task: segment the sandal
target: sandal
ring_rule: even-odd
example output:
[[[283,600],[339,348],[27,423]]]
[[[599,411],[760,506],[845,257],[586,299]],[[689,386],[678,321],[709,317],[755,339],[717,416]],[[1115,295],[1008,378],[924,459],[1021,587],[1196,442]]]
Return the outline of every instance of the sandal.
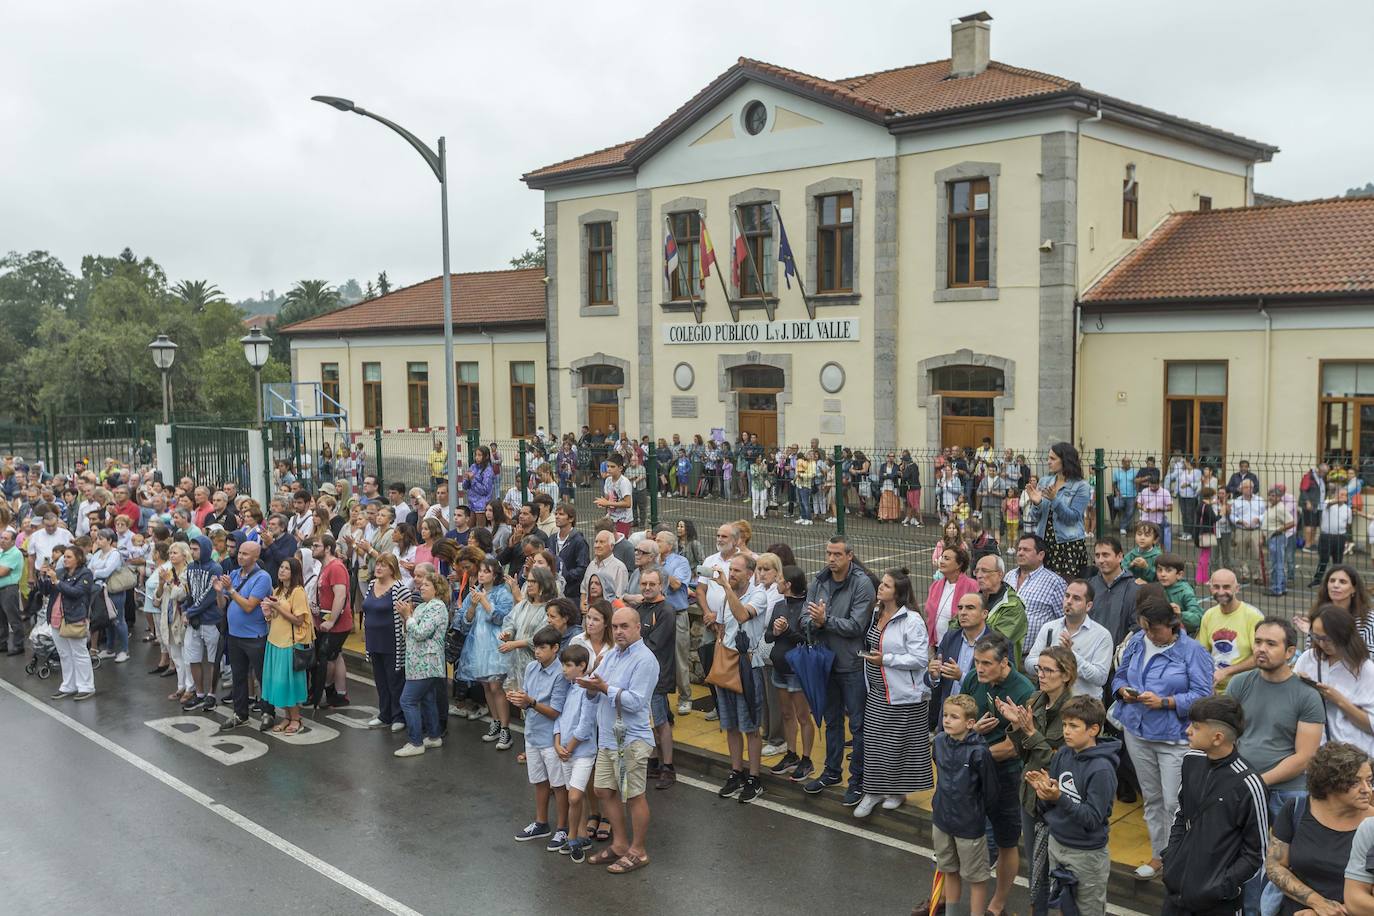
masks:
[[[522,752],[517,755],[516,760],[517,764],[523,764],[527,762],[527,758],[526,753]]]
[[[612,832],[609,826],[609,822],[607,818],[598,816],[599,824],[594,833],[594,839],[600,842],[605,842],[610,840],[612,836]]]
[[[649,865],[649,859],[645,857],[640,857],[628,852],[616,860],[613,864],[607,865],[607,871],[612,874],[626,874]]]
[[[285,726],[280,729],[281,733],[285,735],[295,735],[302,731],[303,725],[300,719],[292,719],[287,722]],[[274,727],[273,731],[279,730]]]
[[[587,817],[585,836],[589,841],[595,840],[595,835],[599,822],[599,817],[596,815],[591,815]]]
[[[271,732],[273,733],[280,734],[284,732],[290,720],[285,720],[278,722],[271,727]]]
[[[586,863],[593,865],[608,865],[617,861],[621,857],[609,848],[605,848],[586,858]]]

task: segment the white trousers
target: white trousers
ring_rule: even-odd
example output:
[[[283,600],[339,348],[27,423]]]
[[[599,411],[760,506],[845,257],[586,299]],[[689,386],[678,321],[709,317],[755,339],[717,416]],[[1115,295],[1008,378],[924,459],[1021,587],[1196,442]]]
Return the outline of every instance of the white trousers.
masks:
[[[62,679],[60,690],[67,693],[80,692],[91,692],[95,690],[93,670],[85,638],[71,639],[63,637],[54,632],[53,639],[61,661]]]

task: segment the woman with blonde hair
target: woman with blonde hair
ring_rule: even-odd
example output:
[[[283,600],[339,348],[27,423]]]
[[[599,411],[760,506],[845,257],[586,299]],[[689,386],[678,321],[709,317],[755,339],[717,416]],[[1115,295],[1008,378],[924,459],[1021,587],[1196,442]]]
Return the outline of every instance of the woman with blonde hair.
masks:
[[[169,563],[159,570],[156,591],[156,600],[160,609],[158,624],[159,639],[176,671],[178,688],[168,696],[169,700],[185,703],[194,699],[196,686],[189,667],[183,659],[185,626],[184,603],[189,591],[186,574],[191,559],[189,546],[185,543],[173,541],[168,547]]]

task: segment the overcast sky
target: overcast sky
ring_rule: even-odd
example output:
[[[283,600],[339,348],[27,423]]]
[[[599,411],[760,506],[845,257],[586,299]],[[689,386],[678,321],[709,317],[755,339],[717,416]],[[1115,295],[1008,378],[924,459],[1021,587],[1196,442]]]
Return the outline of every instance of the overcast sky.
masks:
[[[384,268],[395,283],[412,283],[440,273],[438,186],[418,156],[381,125],[310,102],[311,94],[341,94],[404,125],[426,140],[449,138],[453,270],[501,269],[542,222],[542,197],[518,181],[527,170],[641,135],[744,55],[833,78],[948,57],[950,19],[990,3],[993,59],[1078,80],[1084,86],[1278,145],[1282,152],[1257,170],[1257,189],[1291,199],[1335,195],[1374,179],[1374,124],[1369,116],[1374,4],[1305,2],[995,2],[991,0],[880,2],[694,0],[690,3],[292,2],[238,4],[3,0],[0,33],[0,251],[49,249],[75,270],[83,253],[116,253],[126,245],[161,262],[171,279],[209,279],[237,299],[308,278],[365,280]]]

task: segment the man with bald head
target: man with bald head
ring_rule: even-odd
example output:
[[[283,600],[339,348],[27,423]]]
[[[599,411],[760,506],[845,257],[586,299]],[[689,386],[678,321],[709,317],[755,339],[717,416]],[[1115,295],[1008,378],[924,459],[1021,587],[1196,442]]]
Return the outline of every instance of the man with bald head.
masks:
[[[598,726],[598,747],[593,780],[601,811],[610,819],[612,830],[611,846],[586,860],[589,864],[606,865],[609,873],[620,874],[643,867],[649,863],[645,846],[650,814],[646,796],[648,760],[656,744],[649,707],[659,678],[659,662],[641,638],[641,619],[637,610],[623,607],[614,612],[611,625],[614,648],[608,652],[593,674],[577,680],[586,689],[586,702],[594,708]],[[634,842],[627,830],[622,802],[629,807]],[[617,735],[617,722],[621,723],[623,734]],[[622,772],[625,798],[621,799]]]
[[[237,728],[249,724],[249,671],[262,683],[264,654],[268,627],[260,603],[272,592],[272,577],[258,565],[262,545],[254,541],[245,541],[238,549],[237,557],[239,566],[231,574],[218,577],[215,583],[218,606],[225,611],[228,624],[228,656],[232,673],[233,718],[223,726],[222,731]],[[270,729],[275,711],[264,702],[260,706],[262,731]]]
[[[621,596],[627,589],[629,574],[625,565],[614,556],[615,536],[613,532],[603,530],[596,533],[592,546],[592,559],[586,570],[581,587],[581,596],[586,597],[589,581],[599,574],[609,577],[614,594],[606,594],[607,599]]]

